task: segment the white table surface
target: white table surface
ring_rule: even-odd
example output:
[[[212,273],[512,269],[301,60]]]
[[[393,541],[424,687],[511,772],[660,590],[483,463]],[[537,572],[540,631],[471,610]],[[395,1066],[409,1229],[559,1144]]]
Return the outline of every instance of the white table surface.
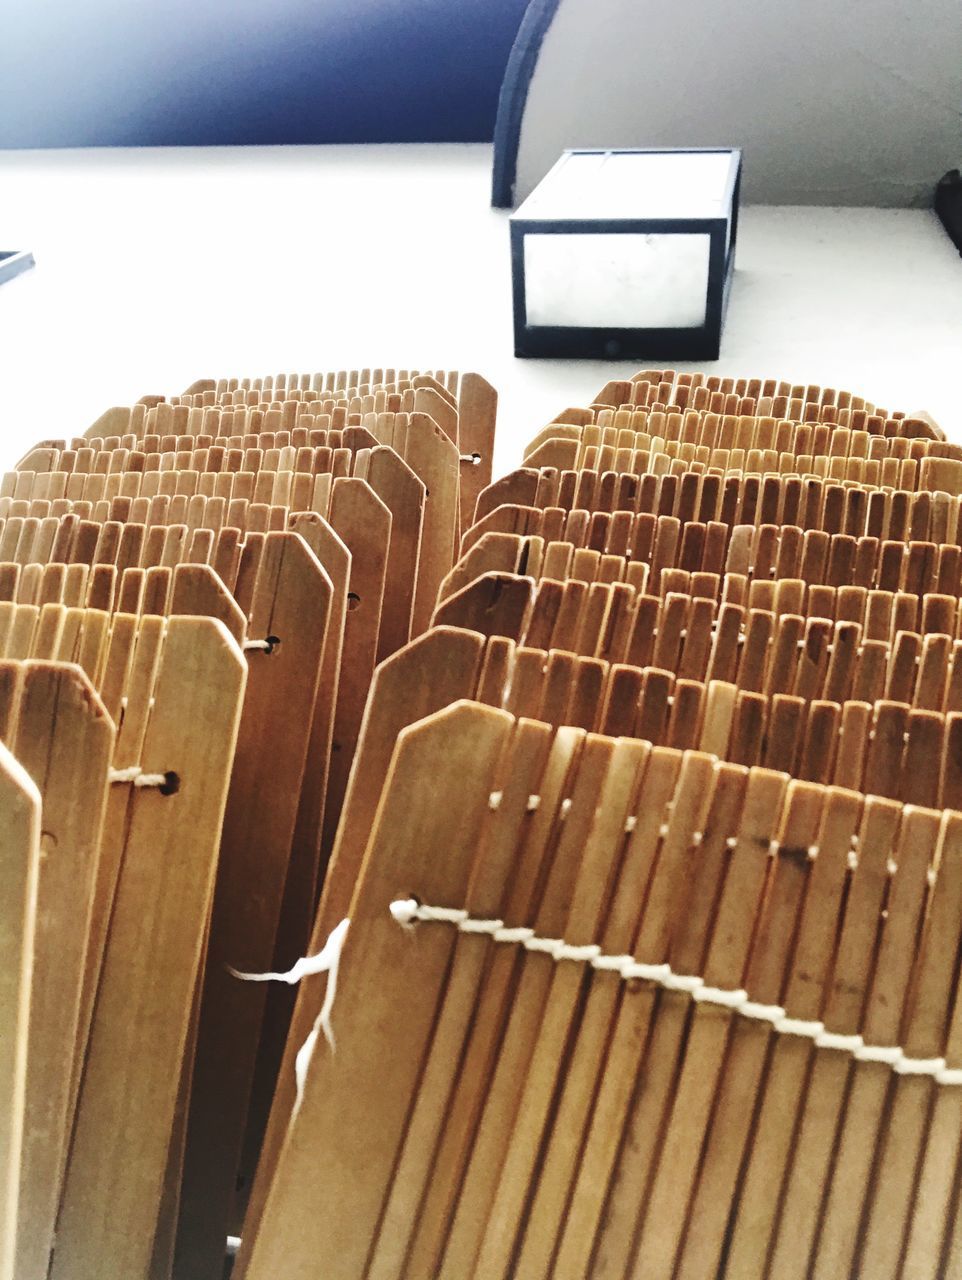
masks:
[[[105,408],[151,393],[175,394],[196,378],[373,366],[473,368],[486,375],[501,393],[495,474],[517,464],[522,444],[566,404],[586,404],[610,377],[629,376],[639,364],[519,360],[513,357],[507,213],[489,206],[491,151],[483,145],[0,152],[0,249],[31,249],[38,267],[0,288],[0,469],[7,469],[36,439],[80,433]],[[711,371],[843,387],[892,409],[928,409],[955,439],[962,440],[962,261],[932,213],[923,211],[749,207],[742,209],[735,278],[721,357]]]

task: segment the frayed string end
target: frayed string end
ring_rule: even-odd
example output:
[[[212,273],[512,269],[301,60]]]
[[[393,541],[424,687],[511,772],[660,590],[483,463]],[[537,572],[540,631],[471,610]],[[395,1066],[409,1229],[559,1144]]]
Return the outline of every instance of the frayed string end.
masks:
[[[291,969],[283,973],[245,973],[228,966],[230,973],[241,980],[255,982],[276,981],[294,985],[306,977],[326,972],[328,976],[323,1004],[311,1030],[295,1058],[295,1077],[297,1092],[295,1111],[300,1106],[307,1074],[319,1034],[322,1031],[333,1053],[335,1046],[331,1017],[336,994],[339,964],[350,922],[346,917],[333,929],[321,951],[315,955],[300,958]]]

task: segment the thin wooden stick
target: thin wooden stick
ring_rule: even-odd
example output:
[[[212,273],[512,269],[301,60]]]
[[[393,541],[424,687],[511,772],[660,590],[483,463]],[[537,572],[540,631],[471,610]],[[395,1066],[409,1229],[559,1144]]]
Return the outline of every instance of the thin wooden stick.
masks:
[[[270,533],[254,587],[250,626],[253,634],[272,648],[251,653],[251,670],[230,784],[212,912],[210,944],[199,1023],[197,1053],[189,1120],[175,1266],[201,1269],[221,1258],[230,1218],[265,1001],[263,986],[238,982],[226,966],[252,973],[267,971],[272,962],[309,741],[332,590],[329,579],[302,539],[292,533]],[[265,790],[265,760],[275,781]]]
[[[901,1276],[903,1280],[935,1280],[944,1264],[944,1275],[955,1277],[959,1269],[957,1178],[960,1144],[962,1140],[962,1098],[956,1089],[940,1089],[935,1098],[919,1167],[917,1183],[907,1230]],[[945,1054],[948,1069],[958,1069],[960,1062],[960,1035],[962,1031],[962,987],[957,986]]]
[[[68,1165],[51,1274],[61,1280],[74,1276],[144,1274],[149,1265],[183,1056],[213,888],[216,857],[246,673],[239,650],[221,625],[210,619],[171,619],[151,710],[143,741],[141,768],[150,773],[176,772],[176,787],[138,789],[125,839],[123,863],[115,896]],[[192,720],[194,732],[183,735],[185,716]]]
[[[713,1096],[719,1049],[725,1045],[731,1014],[715,1006],[692,1012],[676,994],[674,1016],[666,1019],[660,1011],[648,1044],[632,1111],[624,1128],[619,1160],[613,1172],[605,1214],[596,1238],[592,1275],[623,1275],[631,1260],[640,1207],[647,1204],[646,1194],[656,1169],[669,1163],[666,1151],[677,1148],[680,1160],[695,1131],[684,1124],[684,1119],[693,1119]],[[779,823],[787,778],[782,775],[753,771],[705,962],[704,981],[712,986],[739,987],[751,936],[750,927],[768,870],[768,851]],[[689,1013],[691,1024],[682,1066],[679,1057]],[[678,1117],[662,1143],[662,1119]],[[710,1066],[706,1074],[697,1072],[694,1064],[703,1058]],[[686,1116],[681,1099],[688,1098],[692,1109]]]
[[[883,1064],[869,1062],[857,1064],[836,1139],[836,1156],[831,1178],[825,1189],[819,1234],[813,1254],[813,1273],[818,1277],[848,1273],[854,1263],[862,1208],[872,1170],[882,1103],[891,1083],[891,1070]],[[904,823],[908,831],[898,857],[900,873],[892,889],[904,888],[910,903],[893,891],[862,1036],[871,1044],[897,1044],[904,1003],[912,968],[914,944],[924,903],[923,891],[928,870],[932,864],[939,830],[939,814],[909,810]]]
[[[440,902],[461,902],[467,889],[476,834],[482,824],[512,720],[492,708],[454,708],[401,733],[389,774],[391,803],[381,809],[368,863],[372,871],[359,882],[351,907],[351,923],[342,958],[335,1026],[338,1053],[317,1046],[303,1099],[290,1132],[268,1196],[246,1273],[253,1279],[281,1274],[293,1280],[315,1275],[357,1277],[361,1272],[433,1021],[455,935],[437,929],[416,940],[405,937],[386,910],[393,896],[411,885]],[[317,1135],[345,1129],[371,1154],[363,1166],[350,1157],[338,1160],[336,1147],[328,1146],[329,1160],[317,1165]],[[458,788],[457,806],[411,803],[426,778],[443,789]],[[373,962],[390,980],[374,991],[365,983]],[[389,1075],[381,1069],[391,1040],[401,1051]],[[375,1027],[382,1052],[374,1056],[364,1050]],[[440,848],[450,856],[435,857]]]
[[[650,983],[621,987],[618,1009],[591,1113],[584,1119],[585,1133],[564,1213],[557,1219],[554,1267],[561,1274],[587,1274],[602,1216],[608,1187],[619,1156],[620,1141],[631,1112],[639,1070],[656,1010],[660,1019],[671,1015]],[[746,770],[731,766],[720,766],[698,856],[698,874],[691,879],[686,911],[675,912],[675,900],[665,876],[670,867],[657,863],[651,873],[657,890],[647,895],[641,918],[629,952],[659,963],[667,959],[679,973],[701,972],[708,929],[729,857],[728,834],[735,830],[745,801]],[[529,1249],[538,1249],[533,1215]],[[652,1133],[645,1134],[646,1145],[655,1139]],[[659,809],[657,803],[653,811],[656,822]]]
[[[901,1261],[929,1114],[940,1090],[933,1078],[897,1076],[890,1087],[886,1125],[879,1133],[874,1179],[864,1206],[862,1230],[854,1268],[868,1275],[895,1274]],[[945,812],[942,819],[935,884],[930,895],[911,996],[900,1039],[904,1053],[915,1058],[942,1057],[945,1052],[959,943],[962,932],[962,814]]]
[[[903,819],[891,802],[872,801],[865,816],[873,825],[870,842],[866,825],[860,834],[859,852],[870,859],[863,882],[863,919],[853,918],[847,947],[844,933],[831,997],[824,1020],[827,1030],[848,1036],[860,1030],[867,1043],[894,1042],[901,1013],[899,994],[904,989],[923,901],[927,874],[938,835],[938,816],[924,811],[907,811]],[[847,1102],[847,1089],[854,1070],[850,1055],[833,1048],[818,1048],[801,1107],[780,1203],[781,1213],[772,1240],[769,1265],[775,1275],[790,1277],[807,1275],[811,1258],[819,1242],[824,1196],[831,1183],[839,1127],[854,1124],[856,1113]],[[873,974],[873,954],[879,921],[870,908],[877,892],[872,883],[882,870],[881,888],[885,887],[883,861],[893,849],[897,868],[888,895],[886,924]],[[878,1071],[878,1063],[860,1065],[853,1087],[867,1070],[867,1085],[876,1096],[889,1079]],[[858,1160],[861,1178],[867,1177],[873,1152],[850,1149],[850,1161]],[[842,974],[851,975],[843,985]]]
[[[317,953],[332,929],[347,914],[381,792],[382,783],[398,733],[411,722],[473,693],[479,672],[482,636],[440,630],[430,632],[394,655],[377,669],[372,686],[371,705],[353,770],[308,953]],[[253,1238],[294,1103],[294,1058],[320,1011],[324,984],[316,977],[301,982],[276,1087],[273,1105],[248,1206],[244,1234],[248,1241]],[[244,1243],[236,1263],[243,1276],[249,1254]]]
[[[580,966],[559,964],[550,971],[550,987],[535,1042],[518,1095],[518,1105],[474,1266],[484,1275],[501,1276],[508,1274],[538,1156],[546,1129],[560,1066],[566,1060],[565,1047],[580,1019],[585,974]],[[599,795],[594,824],[589,831],[573,888],[570,913],[560,935],[574,945],[588,945],[604,935],[615,878],[630,845],[625,832],[625,822],[636,802],[638,768],[650,753],[646,743],[617,742]],[[704,785],[710,776],[711,761],[693,756],[685,760],[663,854],[668,859],[689,845],[692,831],[700,829],[710,790]],[[452,1274],[453,1239],[441,1274]],[[685,786],[702,765],[702,778],[689,788]]]
[[[491,944],[484,936],[459,935],[445,996],[406,1129],[404,1140],[365,1273],[371,1279],[401,1274],[420,1205],[432,1172],[433,1159],[457,1082],[457,1074],[481,988],[490,982]],[[522,892],[530,894],[538,870],[524,859],[538,848],[528,837],[537,820],[529,803],[531,794],[541,794],[553,736],[547,726],[526,722],[518,725],[518,766],[508,778],[495,814],[487,826],[488,848],[477,860],[465,901],[468,910],[480,918],[518,918],[512,900]]]
[[[16,1249],[16,1275],[44,1275],[49,1261],[72,1116],[67,1107],[75,1061],[81,988],[114,737],[113,727],[90,683],[75,667],[31,662],[23,668],[16,725],[7,738],[43,795],[43,825],[33,979],[31,988],[28,1066]]]
[[[4,1030],[0,1043],[0,1275],[5,1280],[16,1280],[15,1255],[19,1169],[23,1131],[28,1041],[28,1026],[40,856],[41,797],[34,783],[5,746],[0,743],[0,829],[3,833],[0,869],[2,876],[3,928],[0,934],[4,956],[0,968],[0,1006]]]

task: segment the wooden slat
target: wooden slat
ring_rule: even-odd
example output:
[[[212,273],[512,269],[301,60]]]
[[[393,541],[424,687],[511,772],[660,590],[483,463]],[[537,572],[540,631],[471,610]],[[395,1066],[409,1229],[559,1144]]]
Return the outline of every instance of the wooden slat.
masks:
[[[144,787],[134,798],[125,835],[122,867],[114,900],[66,1176],[51,1275],[59,1280],[90,1275],[143,1275],[149,1266],[194,992],[198,980],[245,677],[242,655],[224,628],[212,619],[174,618],[168,624],[162,660],[139,763],[147,772],[177,773],[176,792]],[[193,726],[189,736],[182,731],[186,720]]]
[[[35,784],[6,747],[0,744],[0,873],[2,880],[3,924],[0,937],[3,955],[0,967],[0,1008],[4,1033],[0,1040],[0,1275],[6,1280],[18,1280],[15,1264],[15,1244],[27,1067],[28,1027],[40,857],[41,798]]]

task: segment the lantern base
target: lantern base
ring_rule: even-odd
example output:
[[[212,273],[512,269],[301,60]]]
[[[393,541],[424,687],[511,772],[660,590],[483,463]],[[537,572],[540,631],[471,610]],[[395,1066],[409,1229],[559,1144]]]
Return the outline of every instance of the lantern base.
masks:
[[[519,358],[548,358],[622,361],[637,360],[716,361],[720,354],[720,335],[709,335],[705,331],[553,328],[534,328],[516,336],[515,356]]]

